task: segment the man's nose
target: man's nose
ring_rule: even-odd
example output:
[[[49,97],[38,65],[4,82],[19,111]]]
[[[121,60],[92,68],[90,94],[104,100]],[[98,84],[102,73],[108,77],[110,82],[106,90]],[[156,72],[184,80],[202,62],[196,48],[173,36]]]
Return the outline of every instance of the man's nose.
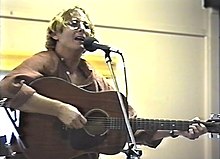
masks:
[[[83,29],[85,32],[86,28],[83,22],[80,22],[79,27],[79,29]]]

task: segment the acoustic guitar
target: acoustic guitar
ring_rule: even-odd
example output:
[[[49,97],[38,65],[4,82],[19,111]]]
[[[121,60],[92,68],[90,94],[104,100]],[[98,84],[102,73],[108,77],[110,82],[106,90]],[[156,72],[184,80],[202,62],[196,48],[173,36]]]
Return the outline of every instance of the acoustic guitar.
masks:
[[[30,159],[70,159],[86,153],[99,153],[113,155],[122,151],[128,138],[126,127],[117,94],[117,92],[113,91],[96,92],[96,93],[84,90],[77,87],[76,86],[61,79],[53,77],[44,77],[46,78],[41,78],[34,81],[30,84],[39,94],[68,103],[77,107],[82,114],[86,117],[88,121],[85,127],[81,129],[69,129],[56,117],[34,113],[27,113],[21,112],[20,117],[21,122],[20,123],[21,138],[27,148],[25,152]],[[142,119],[139,118],[135,119],[130,119],[131,126],[134,131],[142,129],[147,130],[188,130],[189,125],[197,121],[186,121],[168,120]],[[220,132],[219,120],[209,120],[203,123],[207,127],[209,132],[216,133]],[[126,98],[121,94],[127,110],[128,106]]]

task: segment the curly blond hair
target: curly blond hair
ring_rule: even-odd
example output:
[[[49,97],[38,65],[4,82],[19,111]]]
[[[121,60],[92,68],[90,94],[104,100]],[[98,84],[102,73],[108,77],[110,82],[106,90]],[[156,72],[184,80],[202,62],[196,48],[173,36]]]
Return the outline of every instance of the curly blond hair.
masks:
[[[86,17],[88,21],[89,27],[91,31],[91,34],[88,36],[94,36],[95,32],[94,31],[94,26],[90,20],[88,15],[83,8],[76,6],[73,8],[71,8],[63,11],[58,14],[51,20],[47,29],[46,43],[45,46],[48,50],[55,50],[56,43],[57,41],[53,38],[52,38],[55,34],[57,32],[62,32],[64,27],[66,27],[66,23],[70,21],[71,21],[72,18],[74,18],[75,13],[79,13],[82,12]]]

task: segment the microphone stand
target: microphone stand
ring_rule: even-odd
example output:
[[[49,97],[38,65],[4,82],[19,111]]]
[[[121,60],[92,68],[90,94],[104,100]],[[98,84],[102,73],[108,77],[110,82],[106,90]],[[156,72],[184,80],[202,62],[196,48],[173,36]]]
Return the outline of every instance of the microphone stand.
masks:
[[[127,159],[140,159],[141,154],[142,156],[142,151],[137,149],[137,147],[134,136],[130,123],[128,117],[122,97],[121,93],[120,93],[116,78],[115,74],[113,70],[112,64],[112,60],[110,56],[110,50],[104,50],[105,54],[105,59],[109,69],[115,86],[119,100],[122,111],[126,125],[131,142],[129,146],[128,144],[128,149],[123,151],[127,156]],[[117,50],[116,54],[117,53],[120,54],[122,57],[122,54]]]

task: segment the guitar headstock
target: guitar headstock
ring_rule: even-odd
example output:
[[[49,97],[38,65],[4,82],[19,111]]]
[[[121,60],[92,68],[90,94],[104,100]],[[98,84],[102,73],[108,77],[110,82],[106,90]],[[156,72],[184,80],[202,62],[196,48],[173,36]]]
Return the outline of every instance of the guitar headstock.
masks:
[[[208,128],[208,132],[210,132],[209,137],[211,138],[215,138],[220,139],[220,114],[213,114],[215,113],[211,114],[209,120],[208,118],[207,122],[210,123],[208,127],[206,128]]]

